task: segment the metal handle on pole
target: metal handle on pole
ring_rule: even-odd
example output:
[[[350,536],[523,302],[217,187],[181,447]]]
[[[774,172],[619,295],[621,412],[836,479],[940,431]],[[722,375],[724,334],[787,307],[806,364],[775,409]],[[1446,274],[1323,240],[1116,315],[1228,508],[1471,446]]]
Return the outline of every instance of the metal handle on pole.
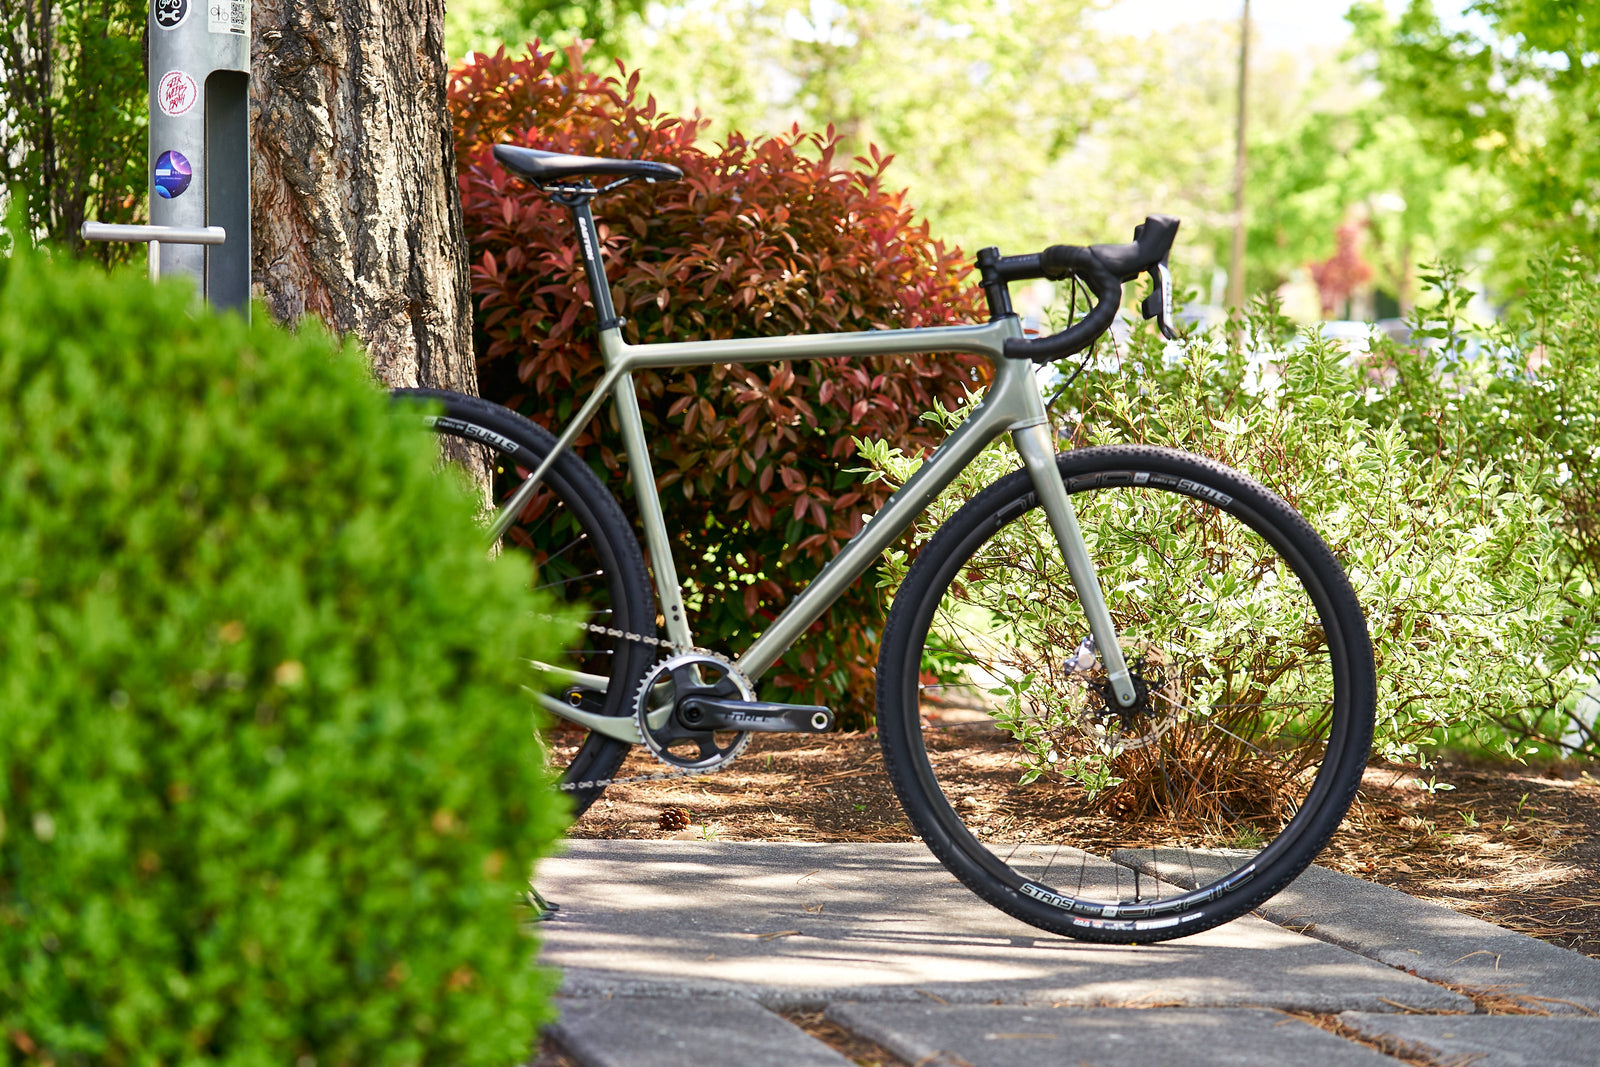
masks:
[[[161,243],[205,245],[224,245],[226,238],[225,228],[219,226],[185,227],[153,225],[111,224],[87,221],[82,224],[80,234],[85,241],[119,241],[148,243],[148,273],[151,281],[159,280],[160,273],[160,247]]]

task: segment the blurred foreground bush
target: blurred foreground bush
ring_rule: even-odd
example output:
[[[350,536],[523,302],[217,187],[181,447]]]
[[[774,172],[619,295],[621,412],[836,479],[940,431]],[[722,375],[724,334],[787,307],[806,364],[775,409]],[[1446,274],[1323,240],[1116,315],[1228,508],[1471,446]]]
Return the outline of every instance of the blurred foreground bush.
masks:
[[[532,968],[536,942],[520,931],[517,898],[534,857],[558,833],[564,817],[536,749],[521,665],[561,638],[535,618],[521,559],[485,560],[468,489],[437,471],[437,446],[416,420],[395,415],[354,352],[309,329],[297,334],[192,310],[189,292],[18,252],[0,265],[0,789],[0,1026],[11,1062],[69,1064],[511,1064],[524,1059],[548,1008],[549,979]]]

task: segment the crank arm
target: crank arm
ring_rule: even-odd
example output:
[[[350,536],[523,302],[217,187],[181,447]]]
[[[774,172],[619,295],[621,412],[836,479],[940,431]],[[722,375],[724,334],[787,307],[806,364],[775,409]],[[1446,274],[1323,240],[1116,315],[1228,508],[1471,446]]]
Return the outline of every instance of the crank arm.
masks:
[[[684,725],[696,730],[734,730],[752,732],[786,732],[821,733],[830,731],[835,723],[833,713],[824,706],[798,705],[721,698],[695,695],[682,700],[679,710],[679,719]]]

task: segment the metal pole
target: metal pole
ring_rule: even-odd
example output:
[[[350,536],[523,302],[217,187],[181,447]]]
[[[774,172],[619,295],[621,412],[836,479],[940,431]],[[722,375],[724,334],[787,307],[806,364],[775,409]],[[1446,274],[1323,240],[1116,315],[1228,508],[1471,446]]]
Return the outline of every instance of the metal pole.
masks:
[[[162,270],[191,274],[208,301],[219,308],[249,308],[249,209],[248,82],[250,66],[250,3],[232,0],[149,0],[149,92],[150,223],[187,228],[222,226],[232,238],[226,245],[210,249],[191,244],[162,253]]]
[[[81,228],[85,240],[148,242],[147,267],[151,281],[160,279],[163,269],[190,274],[206,299],[215,306],[249,311],[251,269],[248,110],[250,59],[250,0],[148,0],[149,84],[149,226],[119,226],[88,222]]]

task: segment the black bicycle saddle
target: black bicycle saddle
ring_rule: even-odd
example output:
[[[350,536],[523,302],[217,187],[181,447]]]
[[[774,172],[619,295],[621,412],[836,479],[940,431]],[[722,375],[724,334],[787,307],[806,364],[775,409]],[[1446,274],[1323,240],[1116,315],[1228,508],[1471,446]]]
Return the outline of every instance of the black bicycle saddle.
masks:
[[[594,175],[667,181],[676,180],[683,176],[682,170],[674,165],[648,160],[629,160],[571,155],[499,143],[493,147],[494,157],[514,175],[540,185],[574,180]]]

